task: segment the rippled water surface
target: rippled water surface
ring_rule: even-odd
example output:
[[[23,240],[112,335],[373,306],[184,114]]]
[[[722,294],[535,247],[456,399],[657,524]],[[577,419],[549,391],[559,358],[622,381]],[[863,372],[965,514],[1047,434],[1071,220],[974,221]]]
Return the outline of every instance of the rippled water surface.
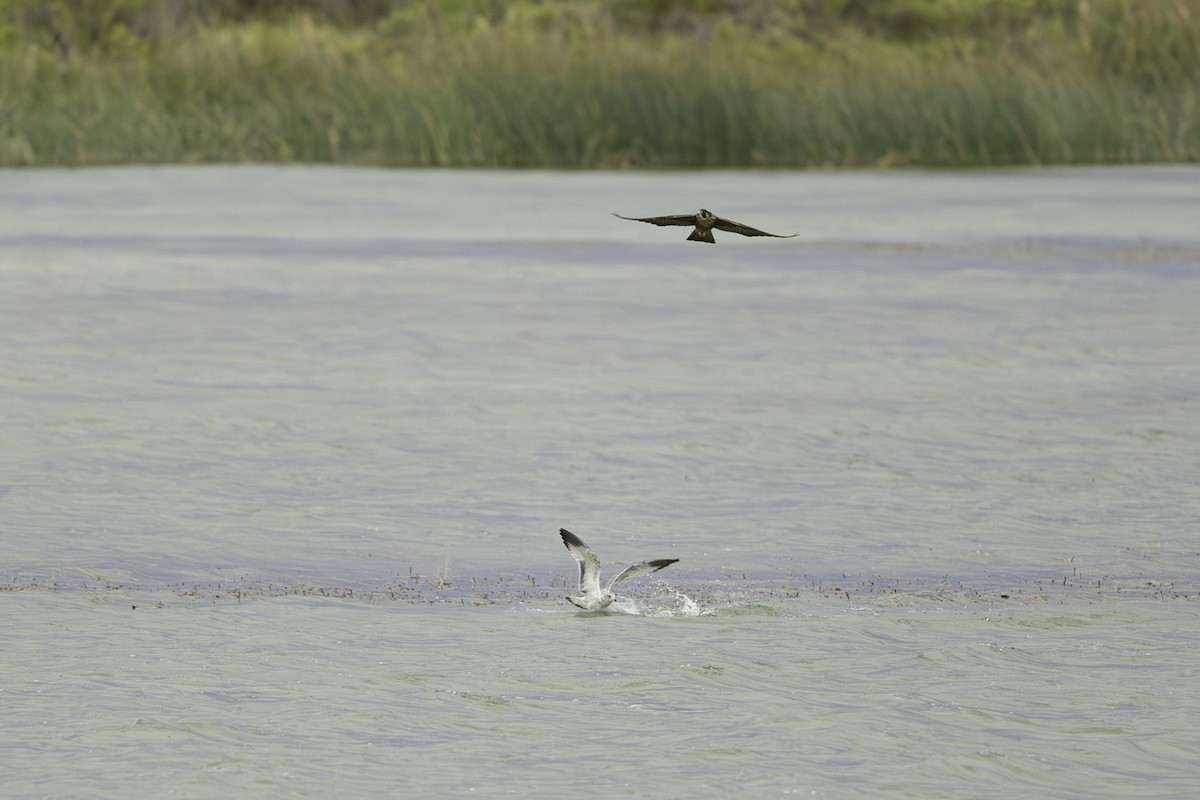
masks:
[[[1200,169],[1174,167],[989,173],[537,173],[209,167],[0,172],[0,610],[0,793],[7,797],[751,796],[894,797],[1192,797],[1200,777],[1200,624],[1200,227]],[[556,532],[564,525],[586,539],[611,568],[643,558],[679,558],[669,569],[625,585],[611,614],[580,614],[563,600],[576,571]],[[611,218],[686,212],[699,206],[796,239],[747,239],[718,231],[715,247],[683,241],[688,232]]]

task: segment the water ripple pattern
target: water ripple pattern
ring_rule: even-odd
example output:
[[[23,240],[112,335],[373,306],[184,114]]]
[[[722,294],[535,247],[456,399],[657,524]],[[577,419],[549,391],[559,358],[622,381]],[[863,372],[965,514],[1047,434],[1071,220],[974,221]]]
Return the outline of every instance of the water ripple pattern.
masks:
[[[1200,171],[1190,166],[964,173],[511,173],[212,166],[0,172],[0,536],[1,654],[0,793],[7,797],[300,797],[475,796],[1169,798],[1191,796],[1200,780],[1197,602],[1200,598],[1200,314]],[[679,558],[670,569],[621,586],[609,613],[581,613],[563,599],[578,578],[556,531],[574,530],[607,559]],[[702,207],[800,237],[698,246],[611,218],[614,209]]]

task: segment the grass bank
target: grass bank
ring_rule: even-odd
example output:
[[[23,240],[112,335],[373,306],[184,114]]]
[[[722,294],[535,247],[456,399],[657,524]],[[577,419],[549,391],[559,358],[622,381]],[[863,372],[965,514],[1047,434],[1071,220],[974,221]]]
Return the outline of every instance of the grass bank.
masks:
[[[791,2],[630,0],[614,3],[442,0],[414,3],[384,0],[192,4],[184,0],[51,3],[0,0],[0,165],[63,165],[139,162],[286,161],[391,165],[585,168],[758,166],[775,167],[913,165],[942,167],[1200,160],[1200,0],[956,0],[795,0]]]

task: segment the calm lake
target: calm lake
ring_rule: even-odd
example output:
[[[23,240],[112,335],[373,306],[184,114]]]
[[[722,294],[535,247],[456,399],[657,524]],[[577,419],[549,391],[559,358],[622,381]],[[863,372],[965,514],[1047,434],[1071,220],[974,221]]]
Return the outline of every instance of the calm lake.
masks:
[[[1167,167],[937,173],[735,172],[587,173],[210,166],[0,171],[0,792],[5,798],[456,797],[1192,798],[1200,773],[1200,167]],[[610,575],[635,560],[677,558],[669,569],[622,584],[610,613],[582,614],[563,600],[579,573],[557,532],[566,526],[594,547]],[[716,231],[716,246],[684,241],[689,231],[612,218],[687,213],[701,208],[793,239],[746,238]]]

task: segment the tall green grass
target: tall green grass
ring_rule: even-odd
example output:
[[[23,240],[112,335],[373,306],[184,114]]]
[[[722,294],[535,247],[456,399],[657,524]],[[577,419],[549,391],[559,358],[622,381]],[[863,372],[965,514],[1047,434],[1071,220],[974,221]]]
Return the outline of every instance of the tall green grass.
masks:
[[[905,2],[829,3],[846,13],[805,27],[793,15],[783,27],[716,15],[677,30],[657,25],[637,31],[599,5],[485,4],[492,14],[440,13],[433,4],[390,13],[373,23],[341,27],[308,15],[285,15],[274,21],[195,23],[150,35],[122,21],[66,44],[36,28],[14,26],[0,41],[0,165],[227,161],[286,161],[428,166],[496,166],[574,168],[766,166],[778,167],[916,165],[941,167],[1200,160],[1200,0],[1170,0],[1147,12],[1120,0],[1069,5],[1035,0],[976,0],[970,8],[1008,9],[1009,17],[973,19],[979,30],[938,17],[914,28],[881,27]],[[865,4],[877,16],[845,16]]]

